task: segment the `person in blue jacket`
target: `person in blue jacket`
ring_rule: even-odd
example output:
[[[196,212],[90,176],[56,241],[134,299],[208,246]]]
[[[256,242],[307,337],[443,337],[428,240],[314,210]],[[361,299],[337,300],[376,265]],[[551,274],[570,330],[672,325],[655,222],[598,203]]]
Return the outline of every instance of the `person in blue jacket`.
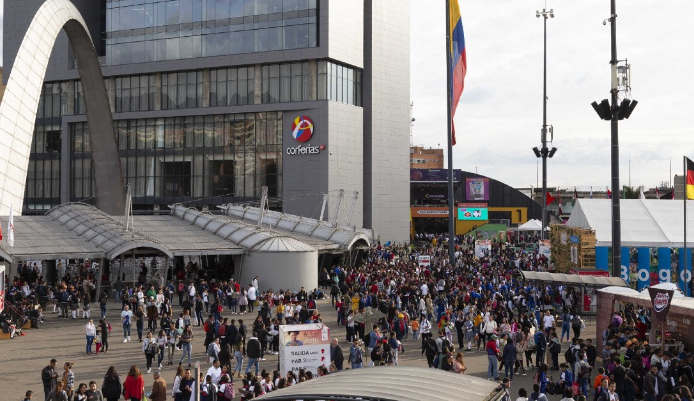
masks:
[[[561,373],[559,379],[560,379],[557,383],[559,391],[558,392],[559,394],[563,394],[565,389],[571,389],[573,384],[573,375],[571,370],[566,363],[562,363],[560,366]]]

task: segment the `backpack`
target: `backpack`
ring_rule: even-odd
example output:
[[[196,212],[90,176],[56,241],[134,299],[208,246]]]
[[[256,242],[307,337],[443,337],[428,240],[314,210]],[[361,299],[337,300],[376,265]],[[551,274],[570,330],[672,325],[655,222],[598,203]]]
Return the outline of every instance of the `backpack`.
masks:
[[[580,328],[581,326],[581,321],[580,317],[576,316],[574,316],[572,320],[572,326],[575,328]]]
[[[533,383],[538,383],[539,385],[539,371],[535,373],[533,377]]]
[[[567,363],[574,364],[575,362],[575,356],[571,347],[568,348],[564,355],[564,356]]]
[[[112,329],[112,327],[110,323],[108,321],[107,323],[107,327],[108,333],[111,333]]]
[[[209,321],[206,321],[203,326],[204,331],[205,333],[209,333],[210,332],[210,328]]]
[[[536,346],[534,336],[530,336],[528,337],[527,346],[527,350],[534,350],[534,349]]]
[[[370,342],[370,332],[368,332],[361,338],[362,342],[368,346],[368,345]]]
[[[584,379],[589,379],[591,374],[591,371],[589,366],[584,364],[580,368],[579,374],[579,378]]]
[[[206,354],[208,357],[212,357],[215,356],[214,349],[214,343],[211,343],[210,345],[209,343]]]
[[[553,341],[551,341],[551,343],[549,347],[551,353],[561,353],[561,343]]]
[[[185,287],[183,283],[182,282],[178,284],[178,292],[183,292],[185,291]]]
[[[221,337],[226,335],[226,325],[224,324],[220,324],[218,328],[218,333],[216,334]]]
[[[224,392],[224,397],[228,400],[233,400],[235,397],[235,391],[231,382],[228,382],[226,386]]]
[[[68,302],[69,298],[69,293],[68,295],[67,291],[63,291],[61,294],[61,302]]]

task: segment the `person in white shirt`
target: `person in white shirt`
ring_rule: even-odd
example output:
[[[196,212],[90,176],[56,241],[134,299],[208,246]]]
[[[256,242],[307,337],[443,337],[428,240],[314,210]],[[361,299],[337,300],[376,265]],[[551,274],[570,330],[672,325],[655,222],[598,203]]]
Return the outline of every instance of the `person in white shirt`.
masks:
[[[213,362],[213,366],[211,366],[208,370],[206,375],[211,376],[212,380],[212,381],[215,385],[219,385],[219,383],[221,376],[221,369],[219,360],[215,359]]]
[[[548,336],[550,329],[554,326],[555,320],[553,316],[552,316],[549,310],[547,310],[543,318],[543,327],[545,331],[545,332]]]
[[[426,283],[425,283],[419,288],[421,289],[421,293],[422,297],[426,297],[427,294],[428,296],[428,287]]]
[[[254,304],[257,298],[257,291],[255,287],[251,284],[248,289],[247,291],[248,305],[249,312],[253,313],[254,309]]]
[[[91,355],[92,351],[92,344],[96,335],[96,328],[94,324],[92,319],[89,319],[89,320],[86,326],[86,338],[87,342],[86,347],[86,353]]]
[[[126,342],[130,340],[130,335],[132,319],[133,315],[129,309],[129,305],[125,305],[124,309],[121,313],[121,321],[123,325],[124,334],[124,338],[123,342]]]
[[[259,289],[259,285],[258,276],[255,276],[253,280],[252,281],[252,286],[257,289]]]
[[[195,286],[191,283],[188,288],[188,293],[191,300],[194,300],[195,298],[196,291]]]

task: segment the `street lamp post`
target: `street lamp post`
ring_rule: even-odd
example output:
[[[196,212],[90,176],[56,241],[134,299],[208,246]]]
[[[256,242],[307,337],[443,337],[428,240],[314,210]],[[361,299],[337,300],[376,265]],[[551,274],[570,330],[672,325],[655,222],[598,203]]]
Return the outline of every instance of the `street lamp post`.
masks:
[[[619,174],[619,154],[618,131],[618,121],[629,117],[638,103],[638,101],[629,98],[631,94],[630,67],[626,60],[617,60],[616,27],[616,0],[611,0],[610,18],[602,22],[604,26],[609,20],[611,31],[611,85],[610,90],[611,102],[604,98],[599,104],[593,101],[592,106],[600,118],[611,122],[611,177],[612,197],[611,201],[612,221],[612,277],[620,277],[622,273],[621,246],[621,220]],[[620,93],[623,94],[624,99],[620,102]]]
[[[540,11],[536,11],[536,18],[543,17],[544,31],[543,87],[543,122],[541,132],[541,141],[542,145],[541,149],[532,148],[537,158],[542,158],[542,224],[541,239],[545,239],[547,223],[546,203],[547,195],[547,157],[552,158],[557,149],[556,148],[548,149],[547,144],[548,125],[547,124],[547,27],[546,23],[548,18],[554,18],[554,14],[553,9]],[[550,126],[550,132],[553,130]]]

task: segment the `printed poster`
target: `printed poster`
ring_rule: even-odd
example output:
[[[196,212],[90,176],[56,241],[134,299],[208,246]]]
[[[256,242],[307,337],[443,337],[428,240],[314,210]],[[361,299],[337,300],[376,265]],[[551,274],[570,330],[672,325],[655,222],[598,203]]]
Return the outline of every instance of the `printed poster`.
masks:
[[[297,372],[302,368],[317,374],[318,367],[322,366],[329,367],[331,362],[330,357],[330,332],[328,327],[323,324],[305,324],[301,325],[279,325],[279,357],[280,371],[285,373],[289,371]]]

